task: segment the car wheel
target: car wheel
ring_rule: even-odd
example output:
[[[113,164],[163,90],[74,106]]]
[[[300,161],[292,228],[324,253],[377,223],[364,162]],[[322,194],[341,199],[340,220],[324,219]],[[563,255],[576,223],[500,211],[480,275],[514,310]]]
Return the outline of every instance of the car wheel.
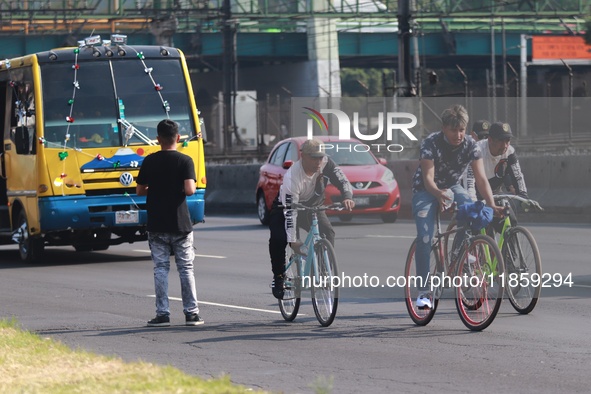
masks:
[[[258,215],[260,222],[264,225],[268,225],[269,223],[269,217],[270,213],[266,206],[264,195],[262,192],[259,192],[257,196],[257,209]]]
[[[351,215],[339,215],[338,217],[341,222],[350,222],[352,220],[353,216]]]
[[[397,213],[386,213],[388,214],[383,214],[382,213],[381,218],[384,223],[392,223],[396,222],[398,215]]]

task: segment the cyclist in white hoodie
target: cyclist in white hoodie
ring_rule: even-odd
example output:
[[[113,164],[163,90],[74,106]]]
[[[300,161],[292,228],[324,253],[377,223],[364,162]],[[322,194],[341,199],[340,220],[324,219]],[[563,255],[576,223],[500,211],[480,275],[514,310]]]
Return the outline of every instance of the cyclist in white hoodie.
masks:
[[[310,218],[307,212],[298,214],[297,209],[291,209],[291,203],[298,203],[310,207],[320,206],[324,203],[326,186],[329,180],[340,191],[343,198],[342,203],[345,209],[352,210],[355,204],[352,198],[352,187],[343,172],[325,152],[321,141],[317,139],[313,139],[303,142],[301,149],[301,159],[292,165],[286,173],[278,196],[273,205],[270,216],[270,230],[269,249],[274,277],[272,288],[274,296],[279,299],[283,299],[284,287],[285,257],[285,249],[288,243],[298,253],[302,244],[297,237],[297,228],[309,229],[311,224]],[[325,212],[321,211],[317,213],[320,234],[334,245],[335,232]],[[280,204],[285,208],[279,208]]]

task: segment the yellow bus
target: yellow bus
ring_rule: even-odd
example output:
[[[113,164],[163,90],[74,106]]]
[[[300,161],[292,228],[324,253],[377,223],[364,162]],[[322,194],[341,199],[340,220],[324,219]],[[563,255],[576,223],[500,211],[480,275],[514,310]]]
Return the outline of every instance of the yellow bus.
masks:
[[[146,198],[135,195],[135,181],[144,158],[158,149],[156,125],[163,119],[168,118],[178,122],[181,138],[178,150],[193,157],[197,178],[197,192],[187,200],[193,223],[203,222],[206,180],[201,126],[184,55],[178,49],[158,46],[128,46],[126,36],[114,35],[107,41],[95,36],[80,41],[78,47],[56,49],[0,61],[0,118],[3,123],[3,143],[0,149],[0,244],[18,243],[21,260],[34,261],[41,257],[46,246],[71,245],[78,251],[105,250],[111,245],[146,240]]]

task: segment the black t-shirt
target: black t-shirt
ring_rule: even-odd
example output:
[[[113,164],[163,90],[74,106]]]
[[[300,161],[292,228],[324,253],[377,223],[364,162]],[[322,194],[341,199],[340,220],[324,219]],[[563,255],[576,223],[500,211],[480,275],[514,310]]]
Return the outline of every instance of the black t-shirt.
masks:
[[[192,225],[184,191],[184,181],[188,179],[196,180],[193,159],[189,156],[173,150],[155,152],[147,156],[142,163],[137,179],[137,185],[148,185],[147,204],[148,219],[147,230],[154,232],[175,232],[188,233],[192,231]]]

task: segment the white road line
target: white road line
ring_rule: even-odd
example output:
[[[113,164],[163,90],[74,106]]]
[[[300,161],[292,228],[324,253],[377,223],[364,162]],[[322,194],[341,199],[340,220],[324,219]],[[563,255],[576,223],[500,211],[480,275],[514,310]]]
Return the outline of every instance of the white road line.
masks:
[[[282,313],[280,311],[270,310],[255,308],[241,306],[224,304],[209,302],[198,300],[198,304],[203,304],[207,305],[224,307],[236,309],[255,311],[262,312],[277,314],[278,314]],[[182,301],[182,299],[177,297],[169,297],[169,300],[180,301]],[[148,295],[147,297],[155,298],[155,295]]]
[[[209,258],[220,259],[224,259],[228,257],[224,256],[208,255],[196,254],[194,255],[197,257]],[[137,249],[132,251],[137,252],[150,253],[150,250],[139,250]]]
[[[580,285],[574,284],[571,286],[564,284],[563,283],[562,287],[576,287],[591,288],[591,285]]]
[[[396,238],[409,239],[413,239],[417,237],[415,236],[403,236],[385,235],[367,235],[364,237],[371,238]]]

